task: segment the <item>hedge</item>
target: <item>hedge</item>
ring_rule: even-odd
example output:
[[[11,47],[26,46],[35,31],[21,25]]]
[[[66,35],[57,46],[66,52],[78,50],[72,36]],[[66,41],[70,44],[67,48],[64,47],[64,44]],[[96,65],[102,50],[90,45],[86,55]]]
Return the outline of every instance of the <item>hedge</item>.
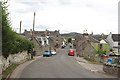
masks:
[[[10,54],[16,54],[16,53],[31,49],[34,47],[34,44],[28,40],[23,37],[20,36],[20,35],[13,31],[11,27],[12,27],[12,26],[9,19],[8,15],[9,15],[7,8],[7,2],[2,2],[2,6],[1,4],[2,10],[2,54],[6,59],[9,55]]]

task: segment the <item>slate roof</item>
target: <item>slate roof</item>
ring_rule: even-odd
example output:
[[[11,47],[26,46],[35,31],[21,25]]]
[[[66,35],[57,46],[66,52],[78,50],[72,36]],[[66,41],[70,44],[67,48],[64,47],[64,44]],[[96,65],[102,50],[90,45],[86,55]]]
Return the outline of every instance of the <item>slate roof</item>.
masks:
[[[100,43],[98,42],[100,41],[92,37],[90,37],[88,38],[90,42],[96,43]]]
[[[101,35],[93,35],[92,37],[100,41],[101,39]]]
[[[34,34],[44,34],[46,32],[44,31],[34,31]],[[26,31],[26,33],[30,33],[32,31]]]
[[[120,34],[112,34],[112,37],[113,41],[117,42],[120,41]]]
[[[91,36],[99,41],[103,38],[102,37],[101,35],[93,35]],[[108,35],[104,35],[104,39],[106,39]]]
[[[78,40],[79,40],[83,39],[83,35],[81,34],[77,34],[76,36],[75,34],[75,39]]]

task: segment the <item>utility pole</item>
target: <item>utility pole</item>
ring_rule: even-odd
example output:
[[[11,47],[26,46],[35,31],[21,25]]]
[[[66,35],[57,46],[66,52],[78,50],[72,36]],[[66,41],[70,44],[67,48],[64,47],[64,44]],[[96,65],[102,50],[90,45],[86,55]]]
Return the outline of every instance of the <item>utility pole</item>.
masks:
[[[35,21],[35,13],[34,11],[33,23],[33,34],[32,34],[34,38],[34,33]]]
[[[20,21],[20,29],[19,33],[21,34],[21,29],[22,21]]]

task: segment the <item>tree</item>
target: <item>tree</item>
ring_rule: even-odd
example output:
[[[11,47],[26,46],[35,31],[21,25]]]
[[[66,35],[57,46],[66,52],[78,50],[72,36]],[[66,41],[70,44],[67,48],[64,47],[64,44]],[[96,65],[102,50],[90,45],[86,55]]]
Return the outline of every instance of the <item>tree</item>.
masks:
[[[72,39],[70,38],[68,38],[68,43],[71,43],[72,41]]]
[[[9,14],[8,11],[6,4],[8,2],[2,2],[2,6],[1,4],[2,10],[2,52],[3,54],[2,55],[6,58],[10,55],[8,54],[13,54],[24,51],[25,50],[29,50],[29,47],[33,48],[34,47],[33,43],[22,37],[18,34],[12,30],[9,18],[8,17]]]

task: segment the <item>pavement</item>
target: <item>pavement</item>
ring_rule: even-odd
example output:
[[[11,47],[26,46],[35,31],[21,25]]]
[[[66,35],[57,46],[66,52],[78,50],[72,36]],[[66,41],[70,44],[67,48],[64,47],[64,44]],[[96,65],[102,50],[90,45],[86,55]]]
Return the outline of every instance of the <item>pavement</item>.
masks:
[[[10,78],[19,78],[21,74],[21,70],[22,72],[26,66],[27,66],[41,57],[43,56],[36,56],[32,59],[34,60],[26,61],[26,62],[21,64],[14,70],[10,76]]]
[[[93,72],[96,72],[105,73],[103,70],[103,65],[97,64],[92,64],[90,63],[82,57],[76,57],[75,55],[75,58],[80,65],[84,67],[84,68]]]

